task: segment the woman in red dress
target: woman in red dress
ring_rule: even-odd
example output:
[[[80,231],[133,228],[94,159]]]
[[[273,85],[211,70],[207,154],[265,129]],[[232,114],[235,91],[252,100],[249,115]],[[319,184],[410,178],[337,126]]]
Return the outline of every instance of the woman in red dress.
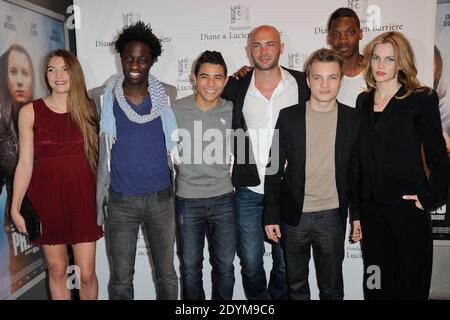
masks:
[[[80,272],[80,299],[98,299],[98,284],[95,272],[95,256],[96,242],[102,235],[102,229],[96,224],[95,199],[95,174],[98,158],[98,142],[97,115],[94,107],[87,95],[83,73],[80,63],[73,54],[65,50],[56,50],[47,55],[45,76],[51,95],[43,99],[36,100],[22,108],[19,113],[19,159],[15,174],[11,212],[13,221],[20,232],[27,233],[24,220],[19,211],[21,203],[26,192],[40,218],[42,225],[42,236],[32,243],[41,245],[47,261],[49,274],[49,285],[52,299],[70,299],[70,291],[67,285],[67,274],[68,260],[66,245],[72,245],[76,267]]]

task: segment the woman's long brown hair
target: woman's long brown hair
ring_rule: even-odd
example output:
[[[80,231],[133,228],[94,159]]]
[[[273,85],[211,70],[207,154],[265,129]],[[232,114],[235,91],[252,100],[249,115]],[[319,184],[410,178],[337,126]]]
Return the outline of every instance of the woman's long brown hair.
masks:
[[[61,57],[64,61],[69,76],[70,86],[67,102],[67,109],[72,118],[78,126],[83,136],[85,153],[90,166],[93,172],[96,172],[98,161],[98,116],[93,102],[88,96],[83,71],[81,66],[75,55],[68,51],[63,49],[59,49],[49,53],[45,60],[45,77],[47,85],[51,92],[51,88],[46,77],[48,64],[51,58],[56,57]]]

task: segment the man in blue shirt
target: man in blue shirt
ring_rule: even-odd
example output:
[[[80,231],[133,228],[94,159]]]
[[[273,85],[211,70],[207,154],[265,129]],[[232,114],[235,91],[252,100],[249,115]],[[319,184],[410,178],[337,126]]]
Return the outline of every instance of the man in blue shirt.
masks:
[[[176,143],[171,137],[176,125],[175,117],[169,105],[167,94],[170,90],[148,72],[161,53],[161,42],[153,33],[150,26],[140,21],[135,24],[124,28],[115,43],[116,49],[120,56],[123,72],[115,76],[102,88],[94,89],[93,96],[100,113],[100,125],[99,162],[97,176],[97,224],[105,223],[105,237],[111,265],[111,275],[109,285],[109,299],[133,299],[134,295],[133,282],[136,248],[139,226],[142,225],[150,246],[155,275],[157,299],[178,299],[178,281],[173,262],[174,255],[175,225],[172,190],[170,154]]]

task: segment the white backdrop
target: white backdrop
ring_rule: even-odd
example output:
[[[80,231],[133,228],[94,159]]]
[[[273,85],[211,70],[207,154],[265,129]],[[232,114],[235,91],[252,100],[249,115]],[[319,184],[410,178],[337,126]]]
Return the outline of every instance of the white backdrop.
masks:
[[[179,98],[193,93],[189,77],[192,61],[205,49],[221,51],[231,73],[249,62],[245,48],[247,34],[252,28],[261,24],[272,24],[281,31],[285,50],[279,62],[286,67],[302,70],[305,59],[315,49],[326,46],[326,26],[329,15],[338,7],[350,6],[360,15],[364,32],[361,48],[372,38],[381,32],[395,30],[402,31],[410,40],[414,48],[419,68],[419,77],[426,85],[432,85],[432,71],[436,1],[423,0],[313,0],[223,0],[219,1],[203,0],[155,1],[133,0],[122,1],[100,0],[74,0],[74,4],[80,7],[81,26],[76,31],[78,56],[83,66],[89,89],[101,85],[109,77],[120,69],[120,62],[114,51],[113,43],[119,31],[126,25],[139,19],[152,24],[155,34],[163,40],[163,54],[152,68],[151,72],[163,81],[177,86]],[[362,264],[360,246],[346,242],[346,255],[344,264],[345,299],[362,299]],[[135,299],[155,299],[154,287],[144,241],[140,238],[136,260]],[[107,299],[107,286],[109,275],[104,240],[98,241],[97,268],[100,286],[100,299]],[[241,283],[239,259],[235,259],[236,272],[235,299],[245,299]],[[210,269],[208,255],[205,249],[204,282],[206,296],[210,299]],[[314,267],[311,261],[310,268],[310,278],[312,299],[318,298]],[[266,269],[270,270],[271,262],[270,251],[265,256]],[[176,266],[178,270],[178,261],[176,257]]]

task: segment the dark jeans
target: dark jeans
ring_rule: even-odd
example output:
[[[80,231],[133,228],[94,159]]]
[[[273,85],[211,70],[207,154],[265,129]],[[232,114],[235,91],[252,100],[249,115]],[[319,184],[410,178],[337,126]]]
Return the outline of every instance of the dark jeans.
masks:
[[[313,252],[318,286],[320,291],[319,295],[321,300],[342,300],[344,295],[343,288],[342,263],[344,256],[344,251],[345,231],[342,225],[339,209],[334,209],[310,213],[304,212],[297,226],[283,225],[281,238],[285,251],[285,256],[287,268],[287,275],[289,286],[289,299],[310,300],[310,290],[308,281],[310,254],[312,246]]]
[[[237,188],[235,199],[238,221],[238,254],[240,258],[242,268],[241,272],[244,290],[247,300],[288,299],[288,288],[286,276],[286,269],[282,250],[280,244],[272,244],[272,254],[273,264],[270,276],[269,286],[267,288],[267,282],[263,258],[265,253],[264,240],[264,232],[262,224],[263,204],[263,199],[264,195],[256,193],[246,188]]]
[[[142,225],[148,238],[155,274],[155,280],[157,299],[174,300],[178,299],[178,281],[173,262],[174,258],[175,224],[171,187],[167,189],[138,196],[131,196],[110,192],[108,207],[109,215],[105,222],[105,238],[111,265],[111,273],[109,285],[109,299],[114,300],[130,300],[134,298],[133,282],[137,240],[139,227]]]
[[[220,196],[207,198],[191,199],[176,197],[176,207],[180,249],[181,256],[182,296],[184,300],[205,300],[202,278],[203,256],[205,233],[207,233],[210,261],[212,265],[212,300],[232,300],[235,279],[233,262],[236,252],[237,239],[236,218],[233,199],[235,194],[231,193]]]

